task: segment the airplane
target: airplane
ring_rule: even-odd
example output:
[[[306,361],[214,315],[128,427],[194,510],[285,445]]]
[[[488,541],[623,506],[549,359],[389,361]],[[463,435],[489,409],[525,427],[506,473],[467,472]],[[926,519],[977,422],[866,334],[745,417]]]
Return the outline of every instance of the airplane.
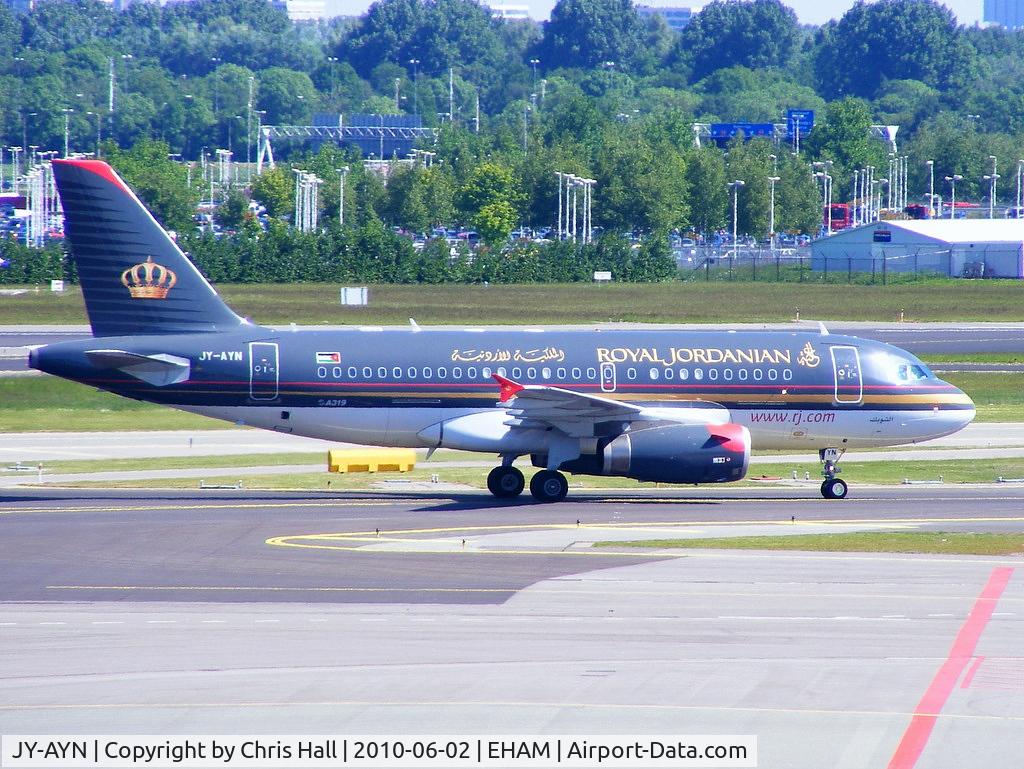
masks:
[[[740,481],[747,473],[751,449],[817,450],[823,467],[822,497],[842,500],[849,491],[836,463],[847,449],[915,443],[953,433],[973,421],[975,405],[963,391],[939,379],[911,353],[880,342],[817,331],[750,331],[580,328],[438,329],[363,327],[317,330],[260,326],[235,314],[114,170],[102,160],[54,159],[53,170],[63,206],[68,239],[94,337],[45,345],[30,351],[30,367],[124,396],[244,425],[327,440],[379,446],[456,449],[497,454],[501,462],[488,473],[487,487],[496,498],[516,498],[525,488],[525,477],[513,461],[527,455],[538,469],[528,484],[534,500],[553,503],[567,496],[567,473],[682,484]]]

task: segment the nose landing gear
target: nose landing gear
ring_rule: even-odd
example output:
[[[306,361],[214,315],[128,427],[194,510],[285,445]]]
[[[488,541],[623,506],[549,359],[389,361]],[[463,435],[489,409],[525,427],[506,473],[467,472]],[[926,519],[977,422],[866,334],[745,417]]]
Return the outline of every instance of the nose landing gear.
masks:
[[[823,464],[823,474],[825,478],[820,487],[822,496],[826,499],[845,499],[849,490],[846,482],[836,476],[841,471],[837,464],[846,449],[829,448],[819,450],[819,457]]]

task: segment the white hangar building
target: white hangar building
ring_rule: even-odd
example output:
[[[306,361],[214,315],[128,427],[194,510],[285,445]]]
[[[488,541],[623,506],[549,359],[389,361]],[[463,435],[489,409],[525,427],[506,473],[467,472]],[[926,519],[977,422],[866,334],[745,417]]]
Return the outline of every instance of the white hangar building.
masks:
[[[925,272],[953,277],[1024,278],[1024,219],[933,219],[880,221],[838,232],[829,237],[817,239],[811,243],[812,267],[815,271],[842,272]]]

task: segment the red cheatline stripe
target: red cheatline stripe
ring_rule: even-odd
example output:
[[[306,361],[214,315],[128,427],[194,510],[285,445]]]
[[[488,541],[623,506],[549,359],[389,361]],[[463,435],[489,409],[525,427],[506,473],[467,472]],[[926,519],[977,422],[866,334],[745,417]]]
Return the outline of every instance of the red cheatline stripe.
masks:
[[[994,570],[958,634],[947,658],[936,674],[916,708],[913,717],[888,765],[888,769],[912,769],[916,764],[928,741],[937,719],[961,675],[973,656],[980,637],[990,620],[995,607],[1015,569],[1008,567],[1001,567]]]

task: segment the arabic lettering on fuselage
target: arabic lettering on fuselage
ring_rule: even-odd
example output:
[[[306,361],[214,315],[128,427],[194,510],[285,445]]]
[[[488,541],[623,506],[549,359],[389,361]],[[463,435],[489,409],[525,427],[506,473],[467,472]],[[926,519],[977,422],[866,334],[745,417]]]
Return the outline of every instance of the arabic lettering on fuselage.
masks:
[[[777,348],[749,348],[745,349],[731,348],[618,348],[596,348],[598,363],[648,363],[661,365],[665,367],[689,363],[712,364],[771,364],[775,365],[791,363],[791,351]]]
[[[566,356],[565,351],[554,347],[524,350],[520,349],[454,349],[451,355],[452,362],[475,363],[493,363],[520,362],[529,364],[534,363],[563,362]]]

